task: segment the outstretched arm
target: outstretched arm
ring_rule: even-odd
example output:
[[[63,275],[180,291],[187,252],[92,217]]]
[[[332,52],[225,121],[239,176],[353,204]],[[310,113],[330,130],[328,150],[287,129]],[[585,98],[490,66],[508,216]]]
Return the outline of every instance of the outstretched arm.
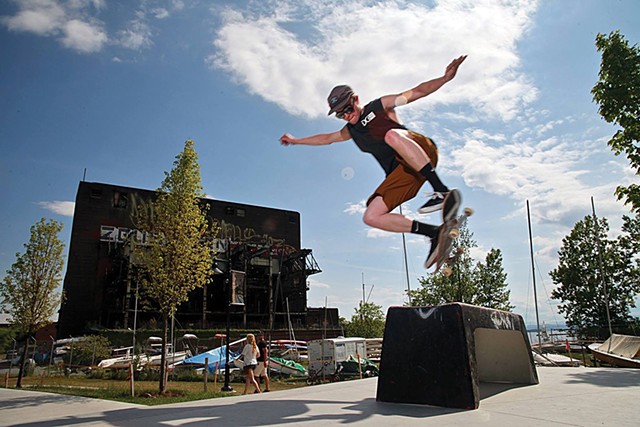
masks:
[[[411,89],[399,94],[388,95],[381,98],[382,103],[385,109],[392,109],[398,106],[407,104],[424,97],[436,91],[446,83],[454,78],[461,63],[468,57],[464,55],[453,60],[446,68],[444,75],[438,78],[423,82]]]
[[[296,138],[290,134],[286,133],[280,137],[280,141],[284,146],[293,145],[327,145],[332,143],[345,141],[351,138],[346,126],[341,129],[342,130],[330,133],[318,134],[300,138]]]

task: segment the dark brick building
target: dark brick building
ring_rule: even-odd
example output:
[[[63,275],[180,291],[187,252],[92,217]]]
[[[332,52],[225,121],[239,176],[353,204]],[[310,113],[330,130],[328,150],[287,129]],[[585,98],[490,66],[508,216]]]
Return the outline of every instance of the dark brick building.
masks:
[[[179,328],[215,328],[226,323],[227,286],[232,286],[234,302],[244,302],[231,308],[231,326],[249,328],[286,327],[290,320],[294,327],[318,327],[318,319],[327,316],[307,307],[307,276],[320,272],[310,249],[300,248],[300,216],[299,212],[214,200],[202,199],[209,206],[208,219],[216,233],[217,253],[213,261],[221,273],[215,274],[207,286],[192,292],[188,301],[180,306],[176,318]],[[146,190],[99,183],[80,182],[77,194],[66,275],[63,289],[65,297],[59,313],[58,336],[79,335],[96,328],[133,328],[134,311],[138,327],[154,327],[160,318],[148,302],[140,300],[135,311],[136,282],[129,253],[129,241],[145,239],[136,226],[137,214],[142,210],[152,211],[155,192]],[[331,328],[337,326],[337,309],[331,309],[328,318]]]

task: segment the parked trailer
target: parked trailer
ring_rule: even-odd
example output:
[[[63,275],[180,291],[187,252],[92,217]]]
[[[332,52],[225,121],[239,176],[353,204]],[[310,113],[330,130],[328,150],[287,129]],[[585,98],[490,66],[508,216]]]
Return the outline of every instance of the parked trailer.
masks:
[[[318,375],[323,375],[330,376],[337,373],[341,363],[346,361],[350,356],[353,358],[362,358],[366,357],[366,340],[363,338],[332,338],[334,339],[314,340],[308,342],[309,372],[309,376]]]

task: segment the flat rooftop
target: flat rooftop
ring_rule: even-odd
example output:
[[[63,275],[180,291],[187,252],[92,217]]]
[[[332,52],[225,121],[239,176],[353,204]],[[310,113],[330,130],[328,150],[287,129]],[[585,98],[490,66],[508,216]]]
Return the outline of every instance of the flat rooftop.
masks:
[[[523,386],[482,383],[480,407],[476,410],[460,410],[430,406],[384,403],[376,401],[377,378],[326,384],[299,389],[150,407],[131,404],[13,389],[0,389],[0,426],[136,426],[181,426],[200,427],[216,425],[223,426],[333,426],[337,424],[399,426],[519,426],[640,426],[640,370],[609,368],[580,368],[538,367],[540,384]],[[242,389],[243,385],[234,383],[234,388]]]

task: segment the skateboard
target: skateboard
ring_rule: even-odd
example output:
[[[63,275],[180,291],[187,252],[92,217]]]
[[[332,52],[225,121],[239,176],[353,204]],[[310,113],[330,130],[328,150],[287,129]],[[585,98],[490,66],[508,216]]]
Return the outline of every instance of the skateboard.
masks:
[[[436,262],[436,267],[434,273],[439,271],[442,266],[445,266],[442,273],[448,278],[453,272],[452,267],[458,259],[464,252],[464,247],[458,247],[452,254],[453,244],[454,240],[459,237],[459,229],[465,224],[467,220],[473,213],[473,209],[468,207],[464,207],[463,214],[448,221],[441,231],[441,235],[439,239],[443,239],[439,243],[439,253]]]
[[[442,211],[442,217],[443,223],[438,240],[438,253],[435,261],[436,267],[435,272],[437,272],[448,259],[453,246],[453,240],[459,237],[459,228],[465,223],[467,218],[473,214],[472,208],[465,208],[462,215],[458,216],[458,210],[462,199],[460,193],[457,189],[452,189],[445,199]],[[445,271],[445,275],[450,275],[451,267],[447,265],[448,270]],[[453,258],[457,258],[457,255]]]
[[[442,224],[439,228],[438,235],[438,246],[436,249],[435,259],[433,261],[429,261],[429,257],[425,262],[425,268],[428,269],[442,258],[442,244],[448,245],[450,241],[446,240],[450,230],[455,225],[454,220],[456,219],[461,200],[461,195],[458,189],[452,189],[447,195],[443,201],[443,205],[441,210],[442,214]]]

